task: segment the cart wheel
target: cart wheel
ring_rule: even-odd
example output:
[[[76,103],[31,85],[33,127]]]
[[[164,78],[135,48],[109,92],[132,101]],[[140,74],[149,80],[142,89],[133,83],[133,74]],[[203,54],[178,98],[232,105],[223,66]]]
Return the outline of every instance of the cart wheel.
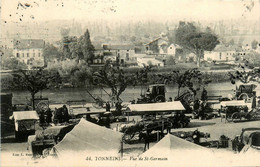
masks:
[[[47,148],[43,150],[42,153],[42,157],[45,158],[48,156],[49,156],[50,149],[48,148]]]
[[[247,94],[246,93],[242,93],[238,98],[240,100],[247,100],[249,98]]]
[[[165,97],[163,95],[159,95],[155,97],[155,102],[165,102]]]
[[[124,143],[126,144],[130,144],[131,140],[131,135],[133,134],[125,134],[124,138],[123,139]]]
[[[40,102],[36,105],[36,110],[39,111],[47,111],[49,107],[48,106],[47,102],[42,101]]]
[[[190,104],[192,102],[193,96],[191,93],[187,93],[183,96],[183,100],[187,103]]]
[[[232,119],[232,121],[236,121],[241,120],[241,116],[239,112],[234,112],[236,113],[233,113],[231,117]]]

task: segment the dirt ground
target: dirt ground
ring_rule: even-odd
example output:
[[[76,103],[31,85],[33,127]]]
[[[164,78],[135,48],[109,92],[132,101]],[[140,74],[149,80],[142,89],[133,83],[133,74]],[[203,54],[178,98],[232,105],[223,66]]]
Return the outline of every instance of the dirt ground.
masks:
[[[211,138],[205,139],[209,141],[212,140],[218,140],[221,135],[225,135],[231,139],[233,139],[235,136],[240,134],[242,129],[244,128],[255,127],[260,127],[260,120],[256,121],[238,122],[237,123],[221,121],[220,117],[215,119],[207,120],[196,120],[198,119],[191,120],[191,122],[187,128],[177,129],[172,129],[171,132],[182,131],[192,131],[196,129],[197,129],[202,132],[206,133],[210,133],[210,137]],[[1,163],[5,162],[6,158],[10,156],[12,158],[17,158],[19,159],[15,159],[18,161],[22,159],[26,161],[37,163],[37,160],[35,161],[29,156],[25,158],[20,156],[14,156],[17,154],[26,153],[24,154],[28,153],[27,148],[27,142],[22,142],[18,143],[14,141],[14,135],[10,135],[1,140]],[[124,157],[137,156],[141,155],[143,152],[144,146],[143,142],[139,144],[124,144]],[[217,152],[222,151],[227,151],[231,152],[231,151],[230,147],[229,149],[215,149]],[[139,118],[137,117],[130,117],[130,120],[135,119],[136,122]],[[118,123],[111,125],[111,128],[115,128]],[[150,148],[157,143],[155,141],[154,143],[150,143]]]

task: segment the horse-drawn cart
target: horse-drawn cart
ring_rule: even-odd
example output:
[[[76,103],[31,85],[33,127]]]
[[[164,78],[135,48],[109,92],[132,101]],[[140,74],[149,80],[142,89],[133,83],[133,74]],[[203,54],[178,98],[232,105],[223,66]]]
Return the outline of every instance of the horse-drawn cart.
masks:
[[[164,118],[160,119],[158,119],[146,121],[141,121],[136,124],[127,125],[123,127],[120,131],[124,133],[124,135],[123,139],[125,143],[131,144],[141,142],[144,135],[144,134],[148,133],[150,137],[152,140],[150,141],[156,141],[157,137],[157,133],[151,133],[154,132],[158,132],[160,131],[161,136],[162,134],[165,129],[169,130],[172,126],[172,124],[168,119]]]
[[[231,121],[236,122],[234,121],[248,120],[252,120],[258,117],[259,114],[258,113],[256,110],[251,110],[251,103],[245,103],[245,101],[243,100],[235,100],[231,101],[225,101],[221,102],[221,114],[220,112],[222,119],[224,116],[227,121]]]

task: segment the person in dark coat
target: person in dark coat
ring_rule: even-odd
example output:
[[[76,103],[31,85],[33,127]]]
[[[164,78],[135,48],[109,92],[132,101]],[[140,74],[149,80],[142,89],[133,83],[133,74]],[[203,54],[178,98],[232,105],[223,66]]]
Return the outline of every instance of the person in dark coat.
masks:
[[[117,102],[115,108],[116,106],[116,112],[119,114],[117,115],[121,115],[122,111],[121,112],[122,108],[121,103],[119,102]]]
[[[171,96],[168,101],[168,102],[172,102],[173,101]]]
[[[47,117],[46,118],[47,120],[46,121],[47,123],[51,123],[52,121],[52,117],[53,115],[51,110],[50,109],[49,107],[48,110],[46,112]]]
[[[150,135],[147,129],[147,128],[146,126],[146,131],[143,137],[144,138],[145,146],[144,147],[144,151],[146,151],[146,149],[149,149],[150,137]]]
[[[29,109],[28,105],[27,105],[24,110],[25,111],[29,111]]]
[[[67,105],[63,105],[62,116],[62,122],[68,122],[69,120],[69,115],[68,110],[66,106]]]
[[[54,115],[55,122],[60,123],[62,123],[62,108],[58,108],[58,110],[56,107],[55,112],[55,117]]]
[[[106,111],[109,112],[110,112],[111,107],[109,102],[106,102]]]
[[[200,138],[201,136],[199,131],[198,130],[197,128],[193,133],[193,135],[192,136],[195,144],[199,144],[200,142]]]
[[[254,110],[256,109],[256,96],[254,94],[252,102],[252,108],[251,106],[252,110]]]
[[[45,122],[44,116],[44,112],[42,111],[39,112],[40,126],[43,126]]]

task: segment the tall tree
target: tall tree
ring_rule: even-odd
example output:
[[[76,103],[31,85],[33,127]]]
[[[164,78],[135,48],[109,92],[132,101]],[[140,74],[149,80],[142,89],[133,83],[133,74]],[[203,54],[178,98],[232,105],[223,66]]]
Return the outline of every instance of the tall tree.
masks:
[[[193,96],[193,100],[195,100],[196,97],[202,86],[205,88],[206,85],[211,82],[211,80],[203,76],[202,74],[198,69],[194,68],[195,69],[191,69],[181,72],[177,70],[178,71],[173,71],[173,72],[167,75],[161,75],[160,77],[161,79],[159,80],[164,80],[165,85],[166,84],[173,83],[177,84],[178,88],[177,96],[176,99],[178,99],[181,95],[181,90],[182,88],[186,88],[191,92]]]
[[[45,63],[49,62],[50,61],[51,61],[56,58],[57,59],[61,59],[62,55],[62,54],[59,50],[58,48],[51,44],[47,43],[44,48],[43,51],[43,55]]]
[[[60,49],[63,54],[63,57],[61,57],[61,60],[68,59],[72,59],[80,57],[78,56],[79,50],[77,45],[77,41],[78,41],[77,37],[73,36],[66,36],[62,38],[61,42]]]
[[[94,50],[95,50],[93,45],[92,44],[90,39],[90,35],[88,29],[87,29],[85,33],[79,38],[78,42],[79,48],[82,53],[83,57],[84,60],[89,63],[93,63],[94,54]]]
[[[48,84],[52,82],[53,78],[54,80],[56,76],[50,76],[45,70],[44,72],[42,68],[41,69],[34,71],[36,70],[31,71],[27,71],[19,70],[18,73],[13,74],[13,86],[19,89],[25,89],[29,91],[31,95],[31,100],[33,109],[35,109],[35,105],[34,101],[36,93],[37,93],[40,91],[48,88]]]
[[[118,67],[112,67],[112,65],[108,63],[98,72],[96,72],[93,74],[94,80],[95,80],[102,86],[106,86],[110,88],[111,88],[112,96],[113,97],[115,97],[115,100],[119,102],[120,100],[120,95],[124,92],[128,85],[129,85],[136,81],[135,80],[133,75],[127,75],[123,70]]]
[[[11,58],[7,57],[9,58],[2,59],[1,63],[1,67],[12,70],[23,69],[27,69],[27,67],[25,63],[19,61],[19,60],[15,58]]]
[[[201,59],[204,55],[204,51],[212,51],[216,46],[219,43],[218,38],[217,36],[212,33],[206,32],[202,32],[193,25],[193,23],[180,22],[175,34],[176,43],[183,47],[184,48],[189,50],[189,51],[194,53],[197,57],[197,66],[200,67],[200,61]]]
[[[256,68],[251,69],[247,68],[249,67],[248,61],[247,61],[243,64],[245,65],[239,65],[237,70],[234,73],[230,72],[229,71],[230,80],[232,84],[235,84],[237,80],[243,83],[244,84],[250,83],[251,81],[255,81],[257,77],[260,77],[260,69]]]

